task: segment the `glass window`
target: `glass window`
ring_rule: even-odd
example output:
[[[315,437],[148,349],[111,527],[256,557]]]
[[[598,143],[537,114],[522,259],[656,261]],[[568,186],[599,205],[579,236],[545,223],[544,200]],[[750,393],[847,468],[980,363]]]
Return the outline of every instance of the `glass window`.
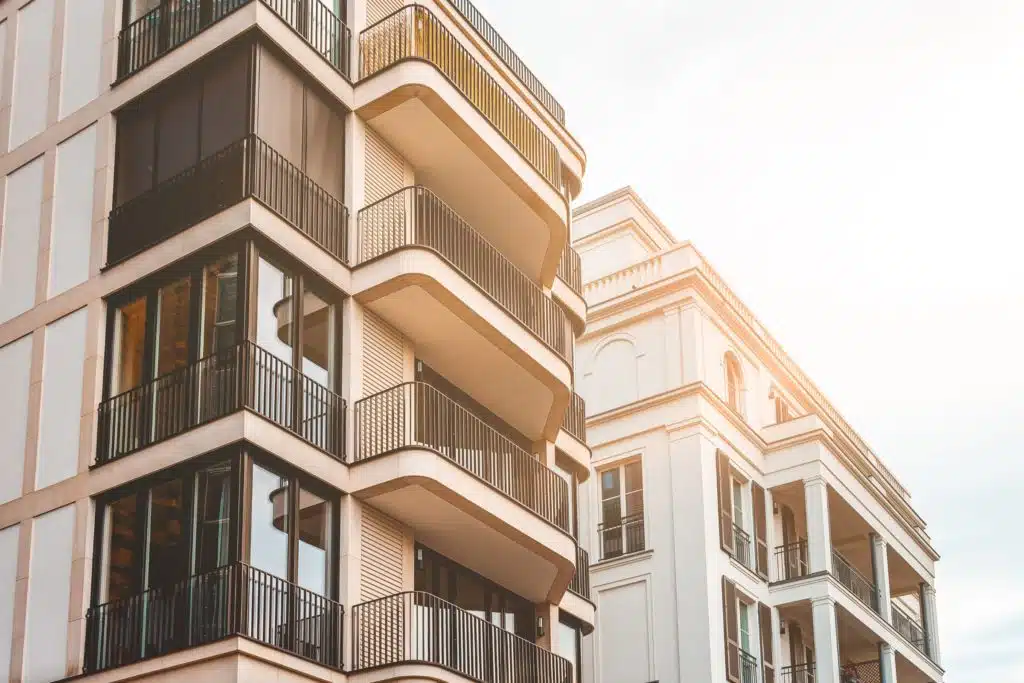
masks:
[[[643,514],[643,479],[641,461],[635,461],[624,466],[625,480],[625,504],[627,516]]]
[[[642,462],[638,459],[621,466],[613,467],[600,472],[601,488],[601,524],[599,531],[603,559],[617,556],[626,553],[639,552],[645,548],[643,483]]]
[[[112,396],[125,392],[140,385],[142,381],[146,334],[146,297],[140,297],[118,308],[114,320],[114,335],[115,345],[112,356],[113,360],[110,394]]]
[[[751,653],[750,632],[750,622],[749,607],[746,603],[738,602],[739,616],[740,647],[744,652]]]
[[[237,254],[228,254],[204,269],[203,280],[203,300],[201,356],[205,357],[219,351],[234,346],[238,340],[237,323],[237,315],[238,259]]]
[[[301,79],[267,50],[260,51],[257,99],[257,131],[261,139],[293,165],[302,168],[303,156],[304,85]]]
[[[155,375],[161,376],[187,365],[189,361],[189,315],[191,291],[191,279],[187,276],[159,289],[157,304],[157,329]]]
[[[281,578],[288,578],[290,492],[288,480],[257,465],[253,465],[252,470],[250,525],[249,541],[250,565]]]
[[[199,575],[225,565],[230,561],[231,503],[231,484],[232,468],[230,462],[222,462],[197,472],[195,487],[195,523],[194,572]]]
[[[116,500],[108,505],[107,527],[108,531],[107,541],[108,547],[107,551],[106,600],[111,601],[125,599],[138,592],[135,577],[139,562],[138,552],[139,542],[138,535],[137,494],[130,494]]]
[[[337,199],[343,196],[344,144],[344,119],[320,98],[314,90],[306,89],[306,129],[305,174]]]
[[[560,620],[557,627],[556,640],[556,653],[561,656],[570,661],[572,665],[572,674],[569,680],[577,682],[581,680],[579,629],[575,626],[564,621]]]
[[[250,100],[248,93],[248,49],[241,49],[226,57],[204,78],[203,91],[201,145],[201,157],[205,158],[225,148],[244,137],[247,132],[248,107]]]
[[[164,181],[197,164],[199,151],[199,119],[201,92],[200,87],[190,84],[186,86],[179,86],[173,89],[169,97],[163,102],[159,114],[157,169],[156,183]]]
[[[325,596],[328,592],[329,562],[329,543],[331,524],[331,506],[328,502],[305,489],[300,489],[299,498],[298,585]]]
[[[331,373],[334,342],[334,308],[314,293],[307,291],[303,299],[303,325],[302,372],[308,377],[326,387],[331,388]]]
[[[159,484],[150,490],[149,500],[147,544],[146,588],[165,586],[182,580],[186,576],[188,556],[185,543],[185,526],[186,522],[183,484],[179,478]]]
[[[118,117],[116,162],[117,166],[116,178],[117,182],[115,204],[119,206],[152,188],[155,158],[155,119],[152,111],[128,111]]]
[[[140,18],[156,8],[160,5],[161,0],[129,0],[128,4],[129,8],[127,14],[127,20],[129,24]]]
[[[292,298],[294,291],[294,282],[293,278],[267,260],[261,257],[258,263],[258,274],[256,310],[256,342],[262,348],[289,365],[293,363],[293,350],[291,325],[295,302]]]

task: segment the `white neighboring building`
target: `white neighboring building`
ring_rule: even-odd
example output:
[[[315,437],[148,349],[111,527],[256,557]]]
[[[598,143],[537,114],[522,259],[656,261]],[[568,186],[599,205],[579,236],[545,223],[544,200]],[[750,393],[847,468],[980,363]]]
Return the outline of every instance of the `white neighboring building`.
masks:
[[[584,641],[584,680],[595,683],[758,682],[768,683],[939,682],[943,676],[936,624],[935,575],[937,555],[907,491],[690,243],[677,241],[628,187],[576,209],[572,243],[581,256],[589,322],[576,355],[577,389],[586,400],[588,437],[596,473],[580,489],[581,543],[590,550],[593,601],[597,604],[597,630]]]

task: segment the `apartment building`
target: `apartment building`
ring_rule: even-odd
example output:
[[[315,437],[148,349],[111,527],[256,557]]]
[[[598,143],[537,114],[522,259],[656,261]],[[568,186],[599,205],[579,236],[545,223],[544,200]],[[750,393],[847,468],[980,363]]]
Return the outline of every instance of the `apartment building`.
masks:
[[[468,0],[44,0],[0,2],[0,216],[0,680],[23,681],[411,681],[565,683],[580,680],[581,638],[593,628],[586,554],[577,544],[577,489],[590,473],[582,404],[573,387],[574,343],[586,324],[579,259],[569,246],[570,203],[580,190],[586,159],[559,102]]]
[[[765,683],[938,683],[943,677],[936,618],[935,574],[938,556],[907,491],[690,242],[678,241],[628,187],[575,209],[572,242],[581,256],[589,324],[577,344],[577,388],[586,401],[586,426],[595,472],[579,492],[581,543],[590,550],[593,600],[597,607],[597,629],[584,640],[584,680],[594,683],[700,682]]]

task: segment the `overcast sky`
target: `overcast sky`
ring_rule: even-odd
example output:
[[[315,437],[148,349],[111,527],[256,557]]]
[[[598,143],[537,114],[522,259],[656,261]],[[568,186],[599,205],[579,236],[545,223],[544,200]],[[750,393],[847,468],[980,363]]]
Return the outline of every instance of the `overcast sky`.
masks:
[[[1024,230],[1024,0],[590,0],[474,0],[565,107],[569,127],[589,153],[584,201],[629,183],[679,238],[693,241],[908,487],[942,557],[937,582],[942,647],[948,682],[1024,681],[1024,536],[1019,532],[1024,462],[1024,298],[1020,261]]]

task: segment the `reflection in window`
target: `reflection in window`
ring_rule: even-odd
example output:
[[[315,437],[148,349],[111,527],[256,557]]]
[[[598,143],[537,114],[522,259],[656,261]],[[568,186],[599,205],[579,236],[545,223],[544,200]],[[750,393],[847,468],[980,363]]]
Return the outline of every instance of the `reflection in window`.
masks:
[[[237,338],[237,329],[236,325],[237,311],[238,254],[228,254],[204,269],[203,284],[202,353],[204,357],[235,345]]]
[[[333,347],[333,308],[313,292],[307,291],[303,298],[303,324],[302,371],[305,375],[324,386],[330,388],[331,351]]]
[[[231,503],[231,462],[222,462],[198,472],[196,477],[195,498],[196,513],[195,518],[195,546],[194,573],[203,573],[225,565],[230,561]]]
[[[288,480],[254,464],[252,470],[252,479],[250,545],[250,562],[252,566],[279,577],[288,577],[288,541],[290,498]]]
[[[138,540],[137,494],[129,494],[115,501],[108,506],[108,524],[107,551],[108,559],[106,583],[106,599],[111,601],[127,598],[136,592],[134,577],[136,569],[139,565]]]
[[[149,527],[147,535],[147,549],[146,588],[165,586],[180,580],[185,576],[187,558],[184,533],[185,514],[182,482],[179,478],[159,484],[151,489],[149,497]]]
[[[146,331],[146,297],[141,297],[131,301],[117,309],[114,320],[114,332],[115,346],[113,353],[114,362],[110,395],[117,395],[140,385],[142,381]]]
[[[329,559],[328,540],[330,536],[330,503],[304,489],[300,489],[299,502],[298,576],[297,581],[299,585],[322,595],[327,595]]]
[[[191,286],[191,279],[187,276],[159,289],[158,295],[156,361],[156,376],[162,376],[188,364],[189,350],[189,313]]]
[[[291,339],[291,322],[295,303],[292,299],[294,288],[293,278],[262,257],[258,261],[256,316],[256,342],[262,348],[289,365],[293,362],[293,347]]]

